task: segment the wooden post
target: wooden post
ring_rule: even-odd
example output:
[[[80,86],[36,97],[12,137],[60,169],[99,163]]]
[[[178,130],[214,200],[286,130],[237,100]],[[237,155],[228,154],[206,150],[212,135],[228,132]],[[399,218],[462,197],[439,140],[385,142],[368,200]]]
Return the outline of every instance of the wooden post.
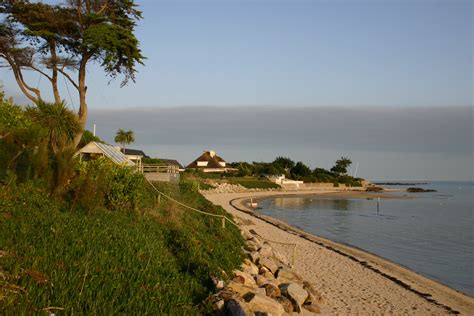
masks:
[[[158,194],[158,202],[160,205],[161,201],[161,194]]]
[[[222,228],[225,229],[225,217],[222,217]]]
[[[379,215],[380,205],[380,197],[378,197],[377,200],[377,215]]]

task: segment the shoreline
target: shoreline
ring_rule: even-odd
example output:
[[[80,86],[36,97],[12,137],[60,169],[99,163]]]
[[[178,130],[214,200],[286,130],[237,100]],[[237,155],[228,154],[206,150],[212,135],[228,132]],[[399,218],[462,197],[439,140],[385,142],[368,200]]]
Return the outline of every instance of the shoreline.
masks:
[[[325,282],[318,288],[328,297],[328,310],[322,312],[323,314],[346,313],[391,313],[470,314],[474,309],[474,298],[415,272],[403,266],[356,247],[332,241],[306,232],[277,219],[254,212],[245,206],[250,198],[261,200],[271,197],[302,196],[314,195],[328,197],[367,198],[367,193],[358,191],[326,190],[294,191],[283,192],[269,191],[237,193],[202,193],[208,200],[223,207],[246,226],[256,230],[270,239],[297,242],[299,251],[296,268],[297,272],[310,279],[317,285],[322,277]],[[370,193],[370,197],[395,198],[412,198],[412,196],[394,197],[383,193]],[[288,250],[281,246],[279,250],[289,255]],[[345,282],[350,282],[352,286],[347,286]],[[341,291],[343,289],[350,292]]]

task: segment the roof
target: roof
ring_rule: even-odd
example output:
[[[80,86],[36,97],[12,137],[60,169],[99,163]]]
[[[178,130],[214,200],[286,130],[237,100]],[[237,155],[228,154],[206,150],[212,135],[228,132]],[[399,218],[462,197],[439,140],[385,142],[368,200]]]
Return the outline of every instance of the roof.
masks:
[[[125,148],[125,149],[121,151],[124,152],[125,155],[130,155],[141,156],[145,158],[149,158],[142,150],[134,149],[129,149]]]
[[[158,158],[159,160],[168,165],[173,165],[177,166],[182,169],[183,169],[183,166],[176,160],[172,159],[168,159]]]
[[[128,166],[135,166],[135,164],[130,160],[120,151],[113,146],[108,144],[97,142],[91,142],[79,150],[80,153],[101,153],[112,161],[117,164]]]
[[[226,162],[222,158],[216,155],[212,157],[209,151],[205,151],[203,154],[187,166],[186,168],[220,168],[224,169],[226,167],[224,167],[219,163],[222,162]],[[207,161],[208,162],[207,166],[203,167],[202,166],[198,166],[198,161],[203,162]]]

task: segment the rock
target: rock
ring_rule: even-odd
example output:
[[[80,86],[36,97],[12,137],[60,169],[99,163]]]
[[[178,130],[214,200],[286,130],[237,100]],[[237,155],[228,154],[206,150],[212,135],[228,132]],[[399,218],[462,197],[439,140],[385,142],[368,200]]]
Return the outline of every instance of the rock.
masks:
[[[224,281],[219,279],[216,277],[211,277],[211,279],[214,285],[216,291],[218,291],[224,288],[225,286]]]
[[[260,257],[259,262],[258,262],[261,267],[266,267],[270,272],[274,273],[278,270],[279,266],[272,258],[264,257]]]
[[[273,249],[274,258],[276,259],[282,263],[286,265],[289,265],[289,262],[287,258],[282,254],[281,253],[274,250]]]
[[[258,251],[260,249],[260,245],[254,241],[252,240],[247,240],[245,247],[245,249],[249,250],[251,252]]]
[[[275,299],[281,304],[281,306],[284,308],[285,312],[291,314],[293,311],[293,304],[288,298],[281,296],[280,296]]]
[[[275,297],[281,296],[281,292],[279,288],[279,287],[269,283],[265,283],[261,288],[264,288],[266,296],[268,296],[272,298],[277,298]]]
[[[256,282],[257,286],[261,287],[262,286],[265,284],[270,283],[270,281],[262,275],[258,275],[254,277],[254,278]]]
[[[260,294],[256,294],[255,296],[251,298],[248,302],[249,307],[255,312],[268,313],[274,316],[279,316],[284,315],[285,311],[282,305],[277,301],[269,297]]]
[[[416,193],[431,192],[437,192],[436,190],[430,189],[426,189],[415,187],[410,187],[405,190],[408,192]]]
[[[280,284],[279,288],[280,288],[282,295],[288,298],[292,301],[294,308],[295,311],[299,312],[301,311],[301,307],[304,303],[306,300],[308,296],[308,292],[299,285],[295,283],[283,283],[285,284]]]
[[[266,289],[262,287],[260,287],[256,289],[256,294],[259,294],[268,296],[266,292]]]
[[[317,305],[313,303],[314,304],[310,304],[302,305],[304,306],[302,307],[310,312],[317,314],[320,314],[321,312],[320,307]]]
[[[253,238],[254,237],[248,230],[244,229],[242,229],[241,232],[242,237],[246,240],[249,240]]]
[[[257,263],[260,256],[260,255],[257,251],[253,251],[248,254],[250,258],[253,263]]]
[[[241,267],[243,271],[252,275],[258,275],[259,271],[259,269],[253,262],[248,259],[244,259],[244,261],[241,266]]]
[[[303,284],[303,279],[296,273],[290,269],[286,267],[282,267],[277,271],[276,276],[278,281],[282,283],[299,283]]]
[[[267,243],[264,243],[259,250],[260,256],[267,257],[272,257],[273,255],[273,250],[271,246]]]
[[[240,301],[236,299],[230,299],[225,302],[224,309],[226,313],[226,315],[231,316],[248,316],[253,315],[251,311],[245,303]]]
[[[214,311],[222,311],[224,307],[225,303],[225,301],[224,300],[220,300],[218,301],[214,303],[213,303],[212,307]]]
[[[243,284],[252,286],[256,286],[256,284],[254,278],[249,274],[245,272],[237,270],[235,270],[234,273],[235,276],[240,282],[243,278]]]
[[[237,283],[233,281],[232,281],[228,283],[228,288],[241,296],[243,296],[249,293],[253,293],[256,289],[256,287],[249,286],[244,284]]]
[[[303,283],[303,288],[307,291],[309,295],[305,302],[305,304],[320,303],[324,302],[323,301],[323,298],[321,294],[316,290],[314,288],[309,282],[305,281]]]

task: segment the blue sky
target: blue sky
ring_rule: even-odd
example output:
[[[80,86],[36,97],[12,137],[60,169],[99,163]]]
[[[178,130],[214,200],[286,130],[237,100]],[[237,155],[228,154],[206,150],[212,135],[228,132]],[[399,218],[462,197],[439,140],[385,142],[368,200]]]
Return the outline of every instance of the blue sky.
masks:
[[[227,160],[268,161],[281,154],[304,161],[312,167],[329,168],[342,154],[359,163],[360,176],[382,180],[472,180],[474,176],[473,131],[473,2],[468,0],[158,0],[136,1],[145,15],[136,32],[146,59],[145,66],[138,66],[137,82],[120,89],[120,79],[110,83],[97,65],[90,65],[88,73],[89,128],[96,122],[99,136],[112,143],[117,128],[132,129],[136,135],[135,147],[144,149],[151,156],[178,159],[184,164],[193,160],[202,150],[215,149]],[[13,95],[20,103],[23,99],[10,73],[0,68],[0,78],[8,95]],[[70,98],[63,83],[62,95],[76,110],[78,102],[74,95]],[[47,92],[46,82],[35,75],[26,77]]]
[[[468,0],[333,0],[175,0],[165,1],[136,1],[145,15],[136,32],[146,59],[144,67],[140,67],[136,83],[120,90],[119,80],[107,86],[108,80],[96,65],[89,68],[89,105],[95,108],[213,105],[221,106],[232,105],[313,106],[324,105],[400,105],[409,106],[472,105],[473,4]],[[7,89],[17,91],[13,81],[3,80]],[[37,82],[36,74],[30,80]]]

